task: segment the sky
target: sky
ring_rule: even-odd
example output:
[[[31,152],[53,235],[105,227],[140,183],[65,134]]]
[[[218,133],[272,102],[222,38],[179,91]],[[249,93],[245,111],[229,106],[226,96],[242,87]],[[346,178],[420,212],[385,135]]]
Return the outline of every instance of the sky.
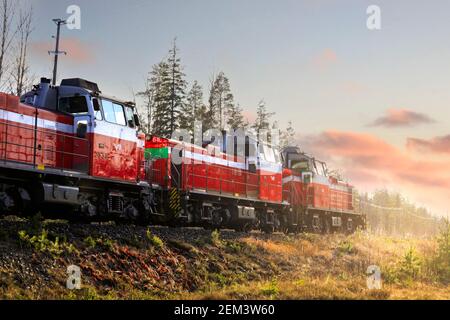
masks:
[[[36,77],[51,75],[52,61],[47,51],[53,50],[54,18],[67,18],[66,8],[70,5],[78,5],[81,10],[81,30],[62,29],[62,49],[68,53],[60,59],[58,78],[81,77],[98,83],[103,92],[129,100],[133,93],[143,89],[146,76],[152,65],[164,58],[175,36],[188,82],[196,80],[204,87],[205,95],[212,75],[222,70],[228,76],[235,99],[252,119],[259,101],[263,99],[270,110],[275,112],[281,127],[292,121],[297,133],[297,139],[304,150],[328,161],[329,167],[338,168],[361,192],[384,188],[399,191],[413,201],[443,215],[447,214],[450,185],[450,19],[450,2],[443,0],[422,1],[410,0],[385,1],[381,0],[230,0],[226,1],[210,0],[123,1],[111,0],[21,0],[32,5],[34,12],[34,30],[30,47],[30,66]],[[369,30],[366,25],[368,5],[377,5],[381,11],[381,30]]]

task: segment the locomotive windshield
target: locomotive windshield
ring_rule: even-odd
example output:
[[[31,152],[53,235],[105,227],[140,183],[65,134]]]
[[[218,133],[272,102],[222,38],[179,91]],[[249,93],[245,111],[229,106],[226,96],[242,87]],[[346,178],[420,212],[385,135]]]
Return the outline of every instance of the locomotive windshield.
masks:
[[[304,171],[309,171],[309,161],[307,160],[303,160],[295,161],[297,160],[292,160],[291,163],[291,169],[292,169],[299,172]]]

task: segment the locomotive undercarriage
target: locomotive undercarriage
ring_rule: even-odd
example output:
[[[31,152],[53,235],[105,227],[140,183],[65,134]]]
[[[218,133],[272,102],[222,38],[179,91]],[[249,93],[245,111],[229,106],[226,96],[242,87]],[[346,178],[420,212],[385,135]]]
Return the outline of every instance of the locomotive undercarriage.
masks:
[[[355,232],[358,227],[364,228],[365,224],[364,216],[349,212],[334,212],[316,209],[306,209],[302,218],[303,220],[303,231],[307,232],[327,234],[332,233],[344,233],[349,234]]]
[[[48,217],[54,217],[83,222],[110,220],[121,222],[134,222],[149,223],[151,213],[155,212],[155,205],[152,192],[148,186],[144,185],[129,184],[95,179],[74,174],[58,174],[33,170],[25,170],[6,168],[1,167],[0,172],[0,214],[16,214],[22,216],[29,216],[39,212]]]
[[[0,215],[12,214],[28,216],[41,212],[45,217],[65,219],[80,222],[105,221],[115,221],[119,223],[156,224],[166,224],[172,226],[199,226],[209,229],[225,228],[245,232],[252,230],[259,230],[269,233],[276,231],[287,233],[309,232],[322,233],[330,233],[334,232],[349,233],[354,232],[358,226],[363,226],[364,222],[361,216],[350,213],[340,213],[300,208],[292,208],[286,204],[270,203],[254,200],[201,193],[184,193],[175,188],[170,190],[154,189],[145,184],[120,183],[72,174],[61,174],[28,170],[15,169],[0,167]]]
[[[234,198],[236,197],[201,193],[183,193],[178,196],[180,200],[180,206],[173,206],[173,201],[169,196],[168,203],[163,210],[169,211],[170,216],[174,217],[172,224],[188,226],[201,226],[208,229],[224,228],[244,232],[252,230],[260,230],[269,233],[276,231],[291,232],[297,232],[296,226],[288,223],[292,221],[291,212],[286,204],[268,203],[256,200]]]

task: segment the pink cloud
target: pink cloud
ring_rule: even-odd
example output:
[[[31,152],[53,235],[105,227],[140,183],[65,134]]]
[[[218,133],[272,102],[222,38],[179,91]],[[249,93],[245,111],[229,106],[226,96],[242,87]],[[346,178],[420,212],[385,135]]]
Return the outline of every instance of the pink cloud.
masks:
[[[333,64],[337,63],[337,54],[332,49],[326,48],[316,56],[314,57],[312,62],[315,67],[322,71],[329,68]]]
[[[93,54],[92,46],[75,38],[66,38],[61,40],[60,45],[60,51],[67,51],[66,59],[73,62],[78,63],[91,63],[95,61],[94,52]],[[32,52],[38,56],[43,57],[48,57],[48,51],[54,51],[54,42],[48,41],[40,41],[38,42],[31,42],[31,48]]]
[[[450,134],[445,136],[436,137],[429,140],[420,139],[414,138],[407,138],[407,147],[409,150],[418,151],[432,152],[439,153],[450,153]]]
[[[396,127],[406,127],[421,124],[431,123],[436,122],[428,116],[428,115],[416,112],[406,109],[396,109],[392,108],[387,110],[386,115],[379,118],[370,124],[370,126]]]
[[[373,135],[361,133],[330,130],[317,135],[302,137],[300,145],[304,150],[327,161],[330,167],[340,169],[344,174],[359,190],[372,191],[377,188],[387,187],[406,192],[413,200],[428,201],[427,205],[440,209],[445,208],[448,203],[448,191],[450,187],[450,162],[428,157],[424,160],[419,160],[417,156],[393,145]]]

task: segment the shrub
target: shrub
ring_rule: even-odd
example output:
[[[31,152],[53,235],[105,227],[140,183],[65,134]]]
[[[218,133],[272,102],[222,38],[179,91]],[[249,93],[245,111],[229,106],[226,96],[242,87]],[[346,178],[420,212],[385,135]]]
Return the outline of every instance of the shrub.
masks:
[[[417,278],[421,269],[421,260],[414,249],[414,248],[411,247],[404,255],[402,260],[400,262],[399,273],[401,277],[402,278],[407,280],[410,281]]]
[[[450,283],[450,221],[446,220],[437,239],[438,246],[437,250],[436,255],[432,261],[433,268],[439,280],[445,284]]]
[[[212,244],[216,246],[220,246],[221,244],[220,233],[221,232],[216,229],[211,232],[210,239],[211,244]]]
[[[114,248],[114,241],[111,239],[99,239],[97,242],[110,251],[112,251]]]
[[[274,279],[266,285],[261,288],[261,294],[274,298],[278,295],[279,291],[278,284],[276,279]]]
[[[102,246],[102,247],[107,249],[111,251],[114,249],[114,241],[110,239],[98,238],[96,239],[90,236],[87,236],[83,241],[85,245],[89,248],[94,248],[98,245]]]
[[[61,242],[59,241],[59,237],[56,237],[53,241],[48,238],[48,231],[44,229],[39,235],[35,235],[31,236],[24,230],[18,231],[19,240],[22,242],[38,251],[47,252],[51,254],[56,256],[61,254],[65,251],[71,253],[77,250],[72,244],[65,243],[65,241]]]
[[[157,236],[152,234],[153,233],[149,230],[151,229],[147,229],[146,234],[147,238],[152,246],[156,247],[157,248],[161,249],[164,245],[163,241]]]
[[[95,248],[96,244],[96,240],[90,236],[87,237],[83,240],[84,244],[90,248]]]
[[[383,280],[389,283],[394,283],[399,285],[404,284],[409,285],[411,281],[415,280],[419,278],[419,276],[424,276],[424,273],[422,269],[423,262],[421,257],[417,253],[413,247],[410,247],[398,261],[389,263],[390,264],[382,266],[382,274]]]
[[[343,240],[345,241],[340,242],[337,248],[338,250],[338,252],[342,253],[351,254],[355,252],[354,246],[352,242],[348,240]]]
[[[237,253],[243,250],[243,244],[239,242],[235,241],[228,241],[226,244],[226,245],[232,252]]]

